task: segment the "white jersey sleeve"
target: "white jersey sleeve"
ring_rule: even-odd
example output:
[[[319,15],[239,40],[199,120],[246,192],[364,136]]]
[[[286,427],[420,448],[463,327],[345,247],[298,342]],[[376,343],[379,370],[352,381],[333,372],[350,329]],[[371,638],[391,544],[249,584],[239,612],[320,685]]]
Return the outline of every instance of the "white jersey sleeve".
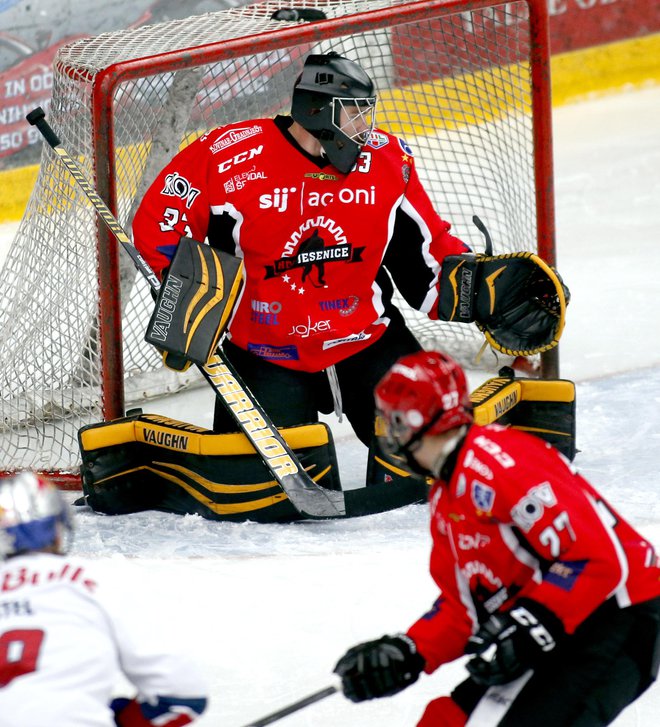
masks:
[[[56,724],[71,727],[110,727],[115,724],[109,704],[121,673],[136,686],[138,698],[155,702],[158,697],[204,697],[206,690],[194,665],[182,653],[175,653],[167,634],[156,633],[138,589],[127,588],[125,583],[116,585],[94,565],[71,557],[47,554],[31,554],[10,559],[0,566],[0,727],[51,727]]]

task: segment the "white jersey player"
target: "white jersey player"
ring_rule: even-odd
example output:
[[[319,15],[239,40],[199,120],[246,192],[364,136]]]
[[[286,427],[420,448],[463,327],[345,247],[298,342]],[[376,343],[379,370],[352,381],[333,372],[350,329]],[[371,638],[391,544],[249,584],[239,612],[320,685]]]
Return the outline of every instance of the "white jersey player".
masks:
[[[155,633],[133,601],[135,594],[109,587],[95,570],[94,565],[66,555],[65,544],[71,532],[71,520],[67,505],[53,483],[28,471],[0,481],[0,727],[144,727],[156,725],[179,727],[193,722],[206,707],[205,689],[195,666],[183,654],[173,653],[168,634]],[[137,688],[136,698],[111,700],[117,679],[121,674]]]

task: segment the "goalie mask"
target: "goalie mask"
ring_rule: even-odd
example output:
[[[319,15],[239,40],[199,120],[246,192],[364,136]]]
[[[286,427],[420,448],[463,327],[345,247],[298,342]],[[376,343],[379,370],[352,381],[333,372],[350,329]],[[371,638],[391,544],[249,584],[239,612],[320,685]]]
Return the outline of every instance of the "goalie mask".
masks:
[[[356,63],[332,52],[325,55],[311,55],[306,59],[302,73],[294,85],[291,113],[292,118],[307,131],[318,139],[329,161],[342,173],[350,172],[357,160],[361,150],[373,130],[376,99],[373,82],[364,70]]]
[[[437,471],[429,472],[419,465],[412,454],[419,445],[423,436],[440,434],[473,423],[472,406],[463,369],[452,359],[443,353],[422,351],[402,357],[376,386],[375,397],[377,411],[384,424],[384,434],[378,438],[382,448],[388,454],[404,458],[408,469],[417,474],[437,476]]]
[[[10,478],[0,480],[0,560],[25,552],[39,551],[57,544],[59,553],[65,551],[63,544],[68,541],[72,531],[72,522],[67,504],[54,484],[49,480],[26,470]]]

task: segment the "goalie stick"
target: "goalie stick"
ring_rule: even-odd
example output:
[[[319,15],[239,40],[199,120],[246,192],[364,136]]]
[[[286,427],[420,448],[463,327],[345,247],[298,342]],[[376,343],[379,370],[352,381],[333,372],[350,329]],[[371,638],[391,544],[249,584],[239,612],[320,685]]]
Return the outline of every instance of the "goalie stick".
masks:
[[[314,482],[304,470],[294,453],[229,362],[225,360],[218,347],[205,366],[197,366],[219,398],[224,402],[240,429],[248,439],[268,469],[296,509],[307,518],[333,518],[347,516],[344,492],[325,489]],[[83,170],[62,146],[59,138],[47,122],[42,107],[37,107],[26,116],[27,122],[35,126],[83,191],[105,224],[131,258],[136,268],[145,278],[154,292],[158,292],[161,284],[155,273],[133,244],[126,232],[87,179]],[[231,405],[238,396],[249,403],[250,409],[238,412]]]
[[[340,691],[341,687],[338,685],[332,685],[311,694],[279,710],[246,725],[243,727],[265,727],[303,708],[319,701]]]

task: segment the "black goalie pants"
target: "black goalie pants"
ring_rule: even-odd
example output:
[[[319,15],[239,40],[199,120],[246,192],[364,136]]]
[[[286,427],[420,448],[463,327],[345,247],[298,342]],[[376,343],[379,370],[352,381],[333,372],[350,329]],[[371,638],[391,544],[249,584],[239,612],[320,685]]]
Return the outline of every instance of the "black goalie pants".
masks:
[[[309,373],[287,369],[264,360],[238,347],[226,340],[222,347],[226,356],[275,425],[281,427],[317,422],[319,412],[327,414],[333,412],[333,399],[326,372]],[[357,436],[366,446],[370,445],[373,434],[375,407],[373,393],[376,384],[393,364],[402,356],[420,350],[421,346],[399,317],[394,315],[384,334],[368,348],[336,364],[335,368],[342,399],[342,407]],[[213,431],[224,433],[237,430],[237,426],[222,401],[216,400]]]
[[[457,686],[451,697],[470,715],[467,724],[489,725],[501,727],[599,727],[610,724],[622,710],[640,696],[655,680],[658,672],[660,623],[660,598],[622,609],[611,599],[593,613],[557,653],[529,676],[503,686],[484,689],[469,679]]]

